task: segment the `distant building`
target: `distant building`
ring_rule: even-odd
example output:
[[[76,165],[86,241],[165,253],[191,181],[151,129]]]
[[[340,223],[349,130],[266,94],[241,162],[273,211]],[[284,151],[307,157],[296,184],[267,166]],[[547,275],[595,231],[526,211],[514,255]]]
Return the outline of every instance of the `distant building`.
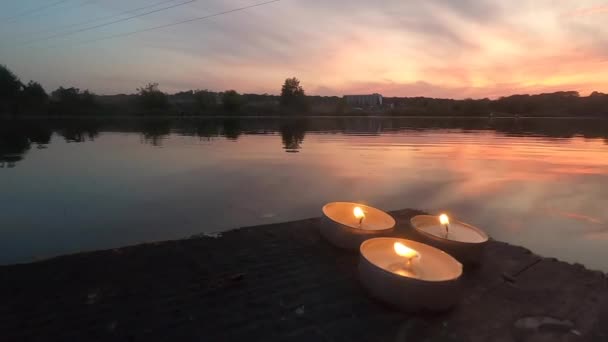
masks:
[[[382,106],[383,100],[382,95],[377,93],[372,94],[364,95],[344,95],[344,98],[347,104],[354,107],[373,107]]]

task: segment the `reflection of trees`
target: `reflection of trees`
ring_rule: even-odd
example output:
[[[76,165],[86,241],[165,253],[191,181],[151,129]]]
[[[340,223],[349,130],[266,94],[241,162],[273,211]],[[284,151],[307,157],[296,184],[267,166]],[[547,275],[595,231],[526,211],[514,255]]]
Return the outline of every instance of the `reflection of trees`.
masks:
[[[13,130],[9,127],[3,126],[0,132],[0,167],[14,167],[16,162],[22,160],[23,156],[31,147],[31,143],[25,134],[23,134],[17,130]]]
[[[227,139],[232,140],[237,140],[238,138],[242,133],[240,120],[236,118],[230,118],[228,119],[224,119],[223,122],[223,134]]]
[[[42,125],[38,125],[34,124],[29,127],[27,134],[31,142],[38,144],[39,147],[49,144],[52,136],[52,130],[48,127]]]
[[[52,132],[49,128],[34,122],[8,121],[3,121],[0,127],[0,167],[14,167],[18,161],[22,160],[25,153],[30,150],[32,143],[38,144],[39,147],[48,144],[51,138]]]
[[[303,119],[296,119],[292,120],[289,120],[281,123],[280,130],[281,135],[284,148],[287,152],[298,152],[304,139],[307,127],[307,120]]]
[[[177,133],[188,136],[196,136],[196,137],[209,139],[219,134],[219,125],[216,121],[211,119],[197,120],[192,121],[184,123],[186,124],[181,123],[176,129]]]
[[[347,135],[375,135],[390,132],[417,130],[454,129],[464,132],[490,131],[511,136],[533,136],[564,138],[579,136],[587,138],[602,138],[608,145],[608,120],[578,119],[506,118],[443,118],[439,117],[427,118],[417,118],[328,117],[324,118],[217,118],[199,119],[143,118],[127,119],[123,118],[83,119],[23,120],[0,120],[0,167],[14,167],[35,144],[41,149],[49,143],[53,132],[57,133],[69,142],[82,142],[95,139],[102,131],[132,132],[142,134],[144,142],[157,146],[171,133],[208,138],[222,136],[235,141],[243,134],[255,134],[280,133],[283,147],[288,152],[296,152],[301,150],[306,131],[341,133]]]
[[[608,121],[604,120],[568,119],[503,119],[499,120],[493,120],[496,122],[490,128],[498,132],[519,136],[524,135],[535,135],[559,138],[570,138],[579,135],[588,138],[595,138],[606,137],[608,134]]]
[[[88,138],[88,140],[93,141],[99,134],[99,123],[94,120],[88,120],[70,120],[62,122],[60,128],[56,131],[68,142],[85,142]]]
[[[149,143],[154,146],[161,146],[163,141],[171,132],[171,120],[167,119],[145,119],[141,124],[140,129],[144,138],[144,142]]]
[[[520,136],[530,135],[561,138],[567,138],[575,136],[582,136],[588,138],[608,138],[608,120],[596,119],[583,119],[511,118],[496,118],[492,119],[484,118],[442,117],[412,118],[356,118],[334,117],[333,118],[308,119],[308,129],[313,131],[326,132],[339,132],[345,134],[378,134],[389,131],[449,129],[458,129],[465,132],[482,130],[499,132],[507,135]]]
[[[207,120],[202,120],[196,122],[193,128],[194,135],[200,138],[206,138],[207,140],[213,137],[218,135],[219,130],[218,125],[215,121]]]

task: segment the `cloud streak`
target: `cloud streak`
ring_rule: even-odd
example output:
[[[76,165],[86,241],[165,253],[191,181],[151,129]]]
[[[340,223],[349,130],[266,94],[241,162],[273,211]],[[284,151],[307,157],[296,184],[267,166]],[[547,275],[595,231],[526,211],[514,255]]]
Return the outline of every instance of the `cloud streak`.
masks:
[[[604,28],[602,12],[606,8],[585,0],[576,4],[580,9],[573,9],[567,2],[539,1],[532,2],[431,0],[424,2],[385,1],[378,3],[361,0],[284,0],[275,4],[211,19],[86,46],[50,50],[11,52],[2,60],[26,78],[41,80],[47,88],[72,84],[104,93],[130,92],[148,80],[158,81],[165,90],[175,91],[193,88],[225,89],[234,88],[242,92],[262,92],[277,93],[284,78],[297,75],[310,93],[328,95],[357,92],[380,92],[388,96],[481,97],[497,97],[513,93],[576,90],[584,94],[595,90],[608,91],[607,44],[608,28]],[[167,23],[248,5],[253,2],[244,0],[224,1],[214,0],[194,4],[188,8],[146,17],[132,23],[105,28],[100,32],[88,32],[78,39],[88,39]],[[112,3],[104,12],[121,11],[120,5]],[[82,12],[79,17],[93,15]]]

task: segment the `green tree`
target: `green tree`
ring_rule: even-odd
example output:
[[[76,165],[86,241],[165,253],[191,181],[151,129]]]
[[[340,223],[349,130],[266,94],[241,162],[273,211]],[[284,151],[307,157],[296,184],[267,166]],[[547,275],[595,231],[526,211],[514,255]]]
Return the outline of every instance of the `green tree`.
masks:
[[[284,108],[295,110],[308,110],[308,102],[303,88],[300,84],[300,82],[297,78],[293,77],[294,78],[287,78],[282,86],[280,100],[280,105]]]
[[[235,112],[239,110],[242,105],[242,98],[240,94],[234,90],[226,90],[222,95],[222,101],[223,107],[226,111],[231,112]]]
[[[145,109],[165,109],[169,107],[168,96],[163,92],[159,88],[159,83],[150,83],[145,86],[137,89],[139,98],[139,104]]]

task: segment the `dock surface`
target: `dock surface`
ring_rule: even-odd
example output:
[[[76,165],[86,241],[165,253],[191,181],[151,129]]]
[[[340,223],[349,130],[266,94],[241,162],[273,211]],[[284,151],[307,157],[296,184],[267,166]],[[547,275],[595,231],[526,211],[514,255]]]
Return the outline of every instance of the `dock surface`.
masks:
[[[404,314],[368,297],[357,280],[358,254],[341,251],[323,241],[318,233],[319,218],[299,221],[244,228],[222,233],[220,237],[203,236],[65,256],[34,263],[0,267],[0,341],[339,341],[608,341],[608,288],[606,274],[535,255],[524,248],[495,241],[489,242],[484,263],[476,269],[465,270],[462,300],[453,310],[438,314]],[[409,218],[419,212],[412,210],[391,212],[397,221],[396,235],[409,236]]]

